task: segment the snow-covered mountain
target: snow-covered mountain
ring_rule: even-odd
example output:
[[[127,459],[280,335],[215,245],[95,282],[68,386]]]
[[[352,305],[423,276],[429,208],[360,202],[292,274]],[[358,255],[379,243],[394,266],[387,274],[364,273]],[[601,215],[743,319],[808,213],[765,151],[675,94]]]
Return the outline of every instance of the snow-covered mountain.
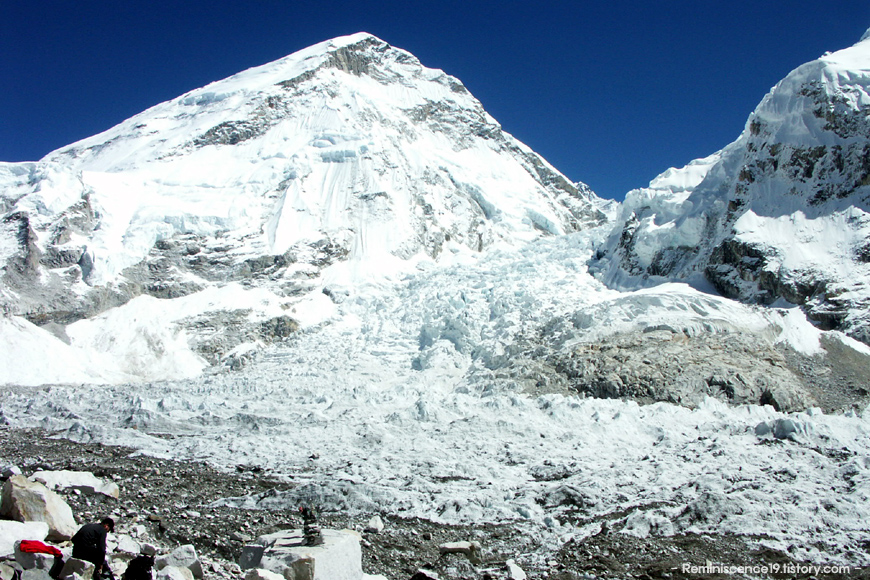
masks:
[[[615,207],[564,176],[501,129],[459,81],[370,35],[360,34],[326,42],[184,95],[34,163],[0,164],[0,301],[1,425],[43,427],[70,439],[126,444],[152,454],[262,467],[295,483],[290,491],[223,499],[227,504],[276,510],[306,502],[352,514],[380,513],[471,525],[511,522],[536,542],[522,558],[546,570],[549,555],[593,535],[619,534],[643,538],[683,534],[728,535],[798,562],[866,564],[870,502],[870,412],[866,411],[870,348],[832,326],[864,340],[869,132],[865,121],[870,39],[797,69],[765,98],[739,139],[719,153],[665,173]]]
[[[176,328],[138,328],[152,337],[115,371],[141,377],[144,367],[162,366],[152,355],[193,342],[196,348],[179,364],[197,373],[206,361],[216,364],[239,345],[282,338],[317,313],[321,290],[336,300],[358,281],[393,277],[426,262],[448,263],[458,256],[502,244],[515,245],[546,235],[560,235],[603,223],[606,219],[586,185],[573,184],[530,149],[506,133],[457,79],[421,65],[414,56],[365,33],[328,41],[157,105],[105,132],[52,153],[38,163],[0,164],[0,193],[4,212],[0,258],[4,265],[2,300],[5,311],[53,331],[63,341],[82,344],[84,337],[64,327],[138,298],[147,305],[146,297],[178,299],[212,290],[220,306],[194,297],[181,307],[153,306],[178,312],[162,323]],[[289,312],[306,295],[312,302],[291,317]],[[89,363],[98,376],[106,364]]]
[[[870,41],[867,34],[857,44],[801,66],[776,85],[751,114],[739,139],[717,153],[678,169],[670,169],[643,188],[629,192],[620,211],[617,228],[598,251],[599,263],[592,268],[608,283],[617,288],[659,283],[664,280],[683,280],[698,284],[709,282],[721,294],[744,301],[771,304],[780,299],[800,306],[821,328],[842,330],[863,342],[870,342],[870,145]]]

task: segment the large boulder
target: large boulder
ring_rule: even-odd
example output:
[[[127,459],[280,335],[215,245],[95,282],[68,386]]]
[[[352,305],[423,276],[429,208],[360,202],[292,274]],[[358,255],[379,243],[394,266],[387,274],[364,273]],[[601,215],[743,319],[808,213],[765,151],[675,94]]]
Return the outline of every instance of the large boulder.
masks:
[[[322,530],[323,544],[315,546],[305,546],[303,530],[293,529],[274,533],[258,538],[255,545],[245,546],[239,562],[243,569],[261,568],[283,576],[288,580],[363,580],[366,576],[362,573],[360,535],[352,530]]]
[[[49,532],[49,528],[47,524],[43,522],[24,522],[0,520],[0,559],[14,556],[16,542],[22,540],[34,540],[41,541],[45,540]]]
[[[67,541],[76,533],[78,527],[70,507],[59,495],[39,483],[31,481],[20,475],[14,475],[5,482],[2,489],[2,500],[0,500],[0,516],[21,522],[43,522],[48,524],[49,530],[47,539],[51,541]]]
[[[33,569],[39,569],[49,571],[55,565],[55,556],[47,553],[41,553],[25,552],[20,549],[20,541],[15,542],[15,560],[24,570]]]
[[[99,493],[117,499],[120,491],[118,485],[113,482],[107,482],[98,478],[92,472],[60,470],[61,471],[38,471],[32,475],[30,479],[43,484],[47,487],[54,490],[71,488],[80,490],[84,493],[92,495]]]

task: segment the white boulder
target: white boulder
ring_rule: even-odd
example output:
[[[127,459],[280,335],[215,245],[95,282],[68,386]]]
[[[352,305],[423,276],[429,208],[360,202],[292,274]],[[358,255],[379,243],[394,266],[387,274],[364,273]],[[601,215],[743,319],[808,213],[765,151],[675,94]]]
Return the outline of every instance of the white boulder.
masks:
[[[0,516],[23,522],[33,521],[47,523],[49,527],[47,538],[52,541],[62,541],[69,540],[76,532],[78,528],[71,509],[59,495],[39,483],[30,481],[20,474],[12,477],[4,483],[0,503]]]
[[[249,569],[245,576],[245,580],[285,580],[284,576],[261,568]]]
[[[505,564],[508,570],[508,576],[509,580],[526,580],[527,576],[523,569],[515,563],[514,559],[508,559]]]
[[[385,527],[385,524],[380,516],[375,515],[371,518],[366,526],[364,531],[371,533],[379,533],[383,531]]]
[[[480,562],[481,548],[480,543],[473,541],[460,541],[458,542],[452,542],[441,544],[439,547],[439,552],[441,555],[450,554],[462,554],[466,556],[472,564]]]
[[[98,478],[91,472],[59,470],[61,471],[38,471],[29,478],[38,482],[53,490],[62,489],[77,489],[84,493],[92,495],[99,493],[116,499],[119,498],[119,486],[113,482],[107,482]]]
[[[356,531],[322,529],[323,544],[315,546],[306,546],[302,529],[293,529],[259,537],[255,545],[245,546],[239,562],[243,569],[261,568],[283,576],[287,580],[363,580],[364,576],[362,570],[360,536]]]
[[[0,558],[9,558],[14,556],[15,550],[15,542],[22,540],[34,540],[41,541],[45,540],[49,532],[49,528],[47,524],[43,522],[22,522],[16,521],[0,520]]]
[[[119,534],[115,536],[114,551],[122,552],[126,554],[138,555],[142,552],[140,543],[135,540],[130,536],[125,534]]]
[[[193,577],[199,579],[203,578],[203,568],[193,545],[183,545],[173,551],[171,554],[159,557],[155,561],[155,566],[158,571],[168,567],[174,567],[188,569],[192,573]]]
[[[195,578],[189,568],[173,566],[166,566],[156,572],[156,580],[192,580]]]

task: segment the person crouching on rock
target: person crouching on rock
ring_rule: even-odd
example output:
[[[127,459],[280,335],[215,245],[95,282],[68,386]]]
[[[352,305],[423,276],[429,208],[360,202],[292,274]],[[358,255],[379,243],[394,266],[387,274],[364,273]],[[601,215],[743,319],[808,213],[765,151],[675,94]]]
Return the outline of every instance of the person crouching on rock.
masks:
[[[106,546],[107,534],[114,531],[114,521],[106,516],[99,524],[93,523],[84,525],[72,538],[73,549],[72,557],[93,563],[95,567],[92,580],[98,580],[102,577],[115,578],[106,560]]]

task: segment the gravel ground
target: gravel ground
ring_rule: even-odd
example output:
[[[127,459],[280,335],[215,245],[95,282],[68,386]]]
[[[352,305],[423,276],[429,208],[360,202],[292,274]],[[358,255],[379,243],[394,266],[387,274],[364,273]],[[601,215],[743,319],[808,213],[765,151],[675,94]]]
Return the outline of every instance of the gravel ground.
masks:
[[[504,563],[511,558],[533,579],[652,578],[696,579],[703,578],[870,578],[870,568],[833,574],[794,570],[799,565],[783,553],[758,547],[753,538],[724,535],[716,536],[682,535],[641,539],[608,531],[607,522],[621,517],[613,513],[601,522],[603,532],[581,541],[571,541],[555,551],[544,548],[536,538],[513,525],[448,526],[418,519],[405,519],[379,513],[387,527],[380,533],[363,532],[370,516],[354,518],[331,513],[320,514],[321,528],[352,528],[363,533],[363,570],[370,574],[382,574],[391,580],[406,580],[423,567],[434,571],[443,580],[509,578]],[[243,574],[235,563],[243,545],[259,535],[283,529],[301,527],[301,518],[293,511],[254,511],[209,505],[218,499],[292,488],[292,482],[281,481],[256,469],[242,466],[227,474],[203,463],[173,461],[144,456],[129,448],[76,443],[52,438],[50,433],[36,429],[19,430],[0,427],[0,462],[18,466],[27,476],[39,469],[92,471],[97,476],[114,480],[122,490],[118,499],[61,491],[80,523],[95,521],[108,514],[117,520],[116,532],[125,533],[135,525],[147,526],[146,538],[166,552],[181,544],[194,544],[202,560],[207,578],[241,578]],[[462,555],[439,556],[438,547],[441,543],[466,540],[480,542],[483,560],[473,565]],[[763,566],[789,572],[777,574],[714,573],[683,570],[686,565],[704,566],[707,561],[727,566]]]

